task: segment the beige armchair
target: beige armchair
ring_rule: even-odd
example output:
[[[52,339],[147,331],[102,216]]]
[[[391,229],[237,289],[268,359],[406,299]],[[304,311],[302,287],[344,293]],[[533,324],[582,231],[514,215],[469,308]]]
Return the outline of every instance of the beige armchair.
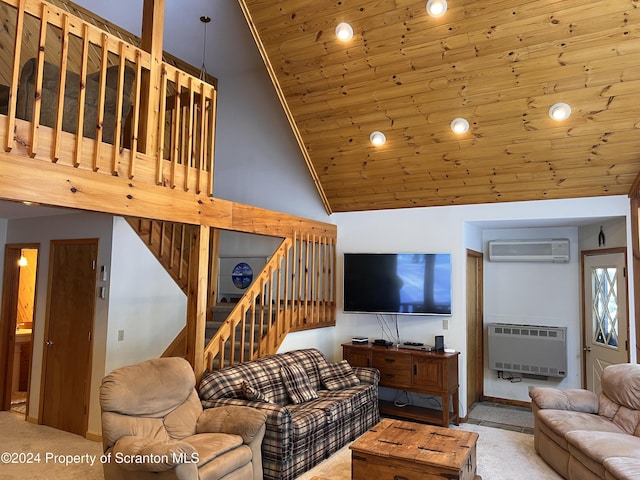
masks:
[[[266,414],[249,407],[231,406],[203,411],[195,386],[195,376],[189,363],[180,357],[153,359],[116,369],[105,377],[100,388],[100,401],[102,412],[102,435],[105,455],[108,460],[104,464],[105,479],[181,479],[262,480],[261,445],[265,430]]]

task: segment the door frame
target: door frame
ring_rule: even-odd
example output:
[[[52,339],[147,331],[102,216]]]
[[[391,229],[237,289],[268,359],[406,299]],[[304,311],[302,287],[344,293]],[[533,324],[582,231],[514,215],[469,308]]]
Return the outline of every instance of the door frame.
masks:
[[[631,318],[629,314],[629,279],[628,272],[627,251],[627,247],[613,247],[594,250],[585,250],[581,251],[581,301],[582,310],[581,333],[581,353],[582,375],[582,387],[586,389],[587,383],[587,370],[585,350],[587,346],[585,340],[585,336],[587,317],[587,312],[586,299],[584,294],[585,284],[585,257],[590,256],[596,256],[614,254],[623,254],[625,262],[624,283],[624,287],[626,290],[627,311],[626,342],[627,362],[630,358],[630,350],[629,346],[630,338],[630,326]]]
[[[466,272],[469,260],[473,260],[476,265],[476,273],[474,283],[476,290],[476,301],[474,306],[476,319],[475,334],[475,371],[476,385],[469,385],[469,362],[473,359],[467,358],[467,393],[465,401],[468,403],[470,387],[478,394],[480,401],[484,398],[484,302],[483,266],[484,258],[483,253],[470,249],[466,249],[465,270]],[[467,317],[467,354],[469,350],[469,337],[468,314]],[[467,275],[466,284],[467,291],[471,286],[471,280]],[[470,309],[469,300],[469,296],[467,292],[467,313]],[[471,405],[467,405],[466,412],[468,416],[468,410]]]
[[[97,254],[99,254],[99,238],[86,238],[84,239],[75,239],[51,240],[49,247],[49,257],[46,308],[45,312],[43,342],[43,348],[40,383],[40,393],[38,413],[38,424],[43,424],[44,420],[44,412],[46,392],[45,388],[47,371],[48,351],[50,350],[44,347],[44,343],[49,339],[50,319],[50,305],[52,292],[53,264],[55,258],[54,251],[57,245],[74,244],[96,244]],[[95,324],[95,310],[96,306],[95,301],[97,292],[94,292],[94,308],[90,334],[91,338],[88,356],[87,380],[84,395],[88,406],[90,405],[93,358],[93,352]],[[90,408],[86,408],[83,414],[83,436],[86,436],[88,430],[89,412]],[[95,271],[97,276],[97,258]]]
[[[20,269],[18,262],[22,249],[36,249],[39,257],[40,243],[12,243],[5,245],[2,291],[2,307],[0,311],[0,372],[6,372],[0,376],[0,410],[11,410],[11,387],[7,381],[7,373],[13,371],[13,358],[12,351],[15,346],[15,337],[17,305],[19,289],[19,277]],[[38,262],[36,273],[36,285],[34,291],[34,312],[32,324],[32,342],[36,324],[36,315],[37,281],[39,266]],[[29,403],[29,397],[32,367],[29,371],[27,390],[27,410]],[[34,348],[32,343],[30,366],[33,361]]]

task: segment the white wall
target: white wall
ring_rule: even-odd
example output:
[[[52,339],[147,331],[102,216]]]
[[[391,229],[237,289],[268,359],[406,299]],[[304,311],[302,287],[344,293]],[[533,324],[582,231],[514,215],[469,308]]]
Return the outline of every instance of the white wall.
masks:
[[[301,332],[281,346],[283,351],[317,343],[327,346],[326,354],[335,359],[342,358],[340,344],[349,341],[354,334],[378,339],[381,335],[381,330],[375,315],[342,313],[341,283],[342,271],[342,253],[347,252],[450,252],[452,256],[453,311],[448,323],[448,330],[443,329],[443,317],[399,316],[399,329],[401,338],[433,344],[435,335],[444,335],[446,345],[461,352],[459,364],[461,389],[459,398],[466,399],[466,277],[466,249],[483,250],[482,232],[490,226],[508,228],[526,221],[537,221],[562,225],[563,218],[571,226],[575,220],[624,216],[629,231],[629,199],[624,196],[566,200],[554,200],[500,204],[407,209],[333,214],[331,218],[338,227],[338,310],[336,327],[312,332]],[[563,284],[557,288],[575,297],[574,302],[578,302],[577,278],[574,274],[567,285]],[[567,231],[576,241],[573,246],[574,259],[577,251],[577,231],[570,227]],[[489,282],[485,282],[485,294],[491,297],[495,295]],[[485,310],[492,314],[494,308],[485,301]],[[461,405],[461,414],[466,416],[466,405]],[[577,315],[566,306],[567,315]],[[627,234],[627,243],[631,244],[630,234]],[[571,378],[575,378],[575,372],[571,371]],[[528,306],[534,303],[527,299]],[[569,265],[570,270],[578,267]]]
[[[488,229],[483,231],[483,239],[485,256],[484,271],[484,323],[510,323],[532,325],[567,327],[567,374],[565,378],[548,377],[547,381],[524,378],[517,374],[512,374],[517,380],[498,379],[497,372],[488,369],[488,333],[485,327],[485,371],[484,392],[485,396],[529,402],[528,385],[567,388],[581,388],[581,367],[580,264],[578,227],[552,228]],[[551,238],[568,238],[570,243],[570,259],[568,263],[494,262],[488,261],[488,242],[492,240],[513,239],[546,239]]]
[[[220,80],[218,102],[218,118],[216,126],[216,156],[214,192],[215,197],[327,222],[328,217],[300,150],[266,71],[262,69],[237,75],[232,81]]]
[[[113,253],[109,283],[109,322],[106,340],[106,358],[104,374],[120,366],[137,363],[150,358],[159,357],[186,324],[186,296],[125,220],[120,217],[114,217],[113,228]],[[119,341],[117,336],[119,331],[123,332],[123,340]]]

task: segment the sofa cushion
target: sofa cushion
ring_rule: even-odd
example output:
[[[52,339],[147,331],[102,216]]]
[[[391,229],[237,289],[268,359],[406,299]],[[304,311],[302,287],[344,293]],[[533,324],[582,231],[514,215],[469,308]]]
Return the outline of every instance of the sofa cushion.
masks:
[[[316,391],[311,387],[308,375],[304,369],[299,365],[295,364],[290,364],[292,365],[283,366],[280,371],[281,377],[291,401],[295,404],[303,403],[318,398]]]
[[[257,362],[247,362],[206,373],[202,378],[198,388],[198,392],[202,400],[207,400],[223,398],[244,398],[242,390],[242,384],[244,380],[254,387],[264,392],[270,391],[270,386],[271,380],[267,373]]]
[[[320,365],[319,372],[322,383],[326,389],[333,391],[351,387],[359,384],[360,380],[355,374],[348,361],[343,360],[335,363],[328,363],[321,366]]]
[[[536,420],[541,431],[542,431],[559,445],[568,450],[568,446],[566,438],[567,433],[576,430],[582,430],[607,432],[611,432],[621,434],[625,433],[622,429],[605,418],[589,413],[560,410],[546,409],[537,411]]]
[[[601,380],[602,388],[602,394],[609,398],[613,402],[632,410],[640,410],[640,365],[626,363],[607,366],[603,371]]]
[[[592,472],[599,476],[599,478],[604,478],[605,472],[604,462],[606,458],[617,456],[640,457],[640,438],[635,437],[624,433],[619,433],[585,430],[575,430],[566,434],[566,439],[569,446],[569,451],[575,461],[579,461],[582,465]]]
[[[620,457],[610,457],[604,460],[605,472],[605,480],[637,480],[640,476],[640,458]]]

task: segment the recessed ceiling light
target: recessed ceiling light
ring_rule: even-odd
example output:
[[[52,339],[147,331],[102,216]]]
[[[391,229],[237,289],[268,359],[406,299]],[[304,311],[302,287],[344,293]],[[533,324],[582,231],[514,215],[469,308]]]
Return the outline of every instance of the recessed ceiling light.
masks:
[[[445,13],[447,9],[447,0],[428,0],[426,7],[427,13],[431,16],[435,18],[442,17]]]
[[[335,33],[338,39],[344,42],[349,41],[353,36],[353,28],[347,23],[343,22],[338,24],[336,28]]]
[[[450,126],[451,130],[455,133],[459,134],[466,133],[469,129],[469,122],[464,118],[456,118],[451,122]]]
[[[375,146],[380,146],[386,143],[386,137],[382,132],[378,131],[375,131],[370,134],[370,142]]]
[[[549,112],[549,116],[553,119],[559,121],[566,120],[570,116],[572,112],[571,108],[568,104],[564,103],[557,103],[550,107]]]

